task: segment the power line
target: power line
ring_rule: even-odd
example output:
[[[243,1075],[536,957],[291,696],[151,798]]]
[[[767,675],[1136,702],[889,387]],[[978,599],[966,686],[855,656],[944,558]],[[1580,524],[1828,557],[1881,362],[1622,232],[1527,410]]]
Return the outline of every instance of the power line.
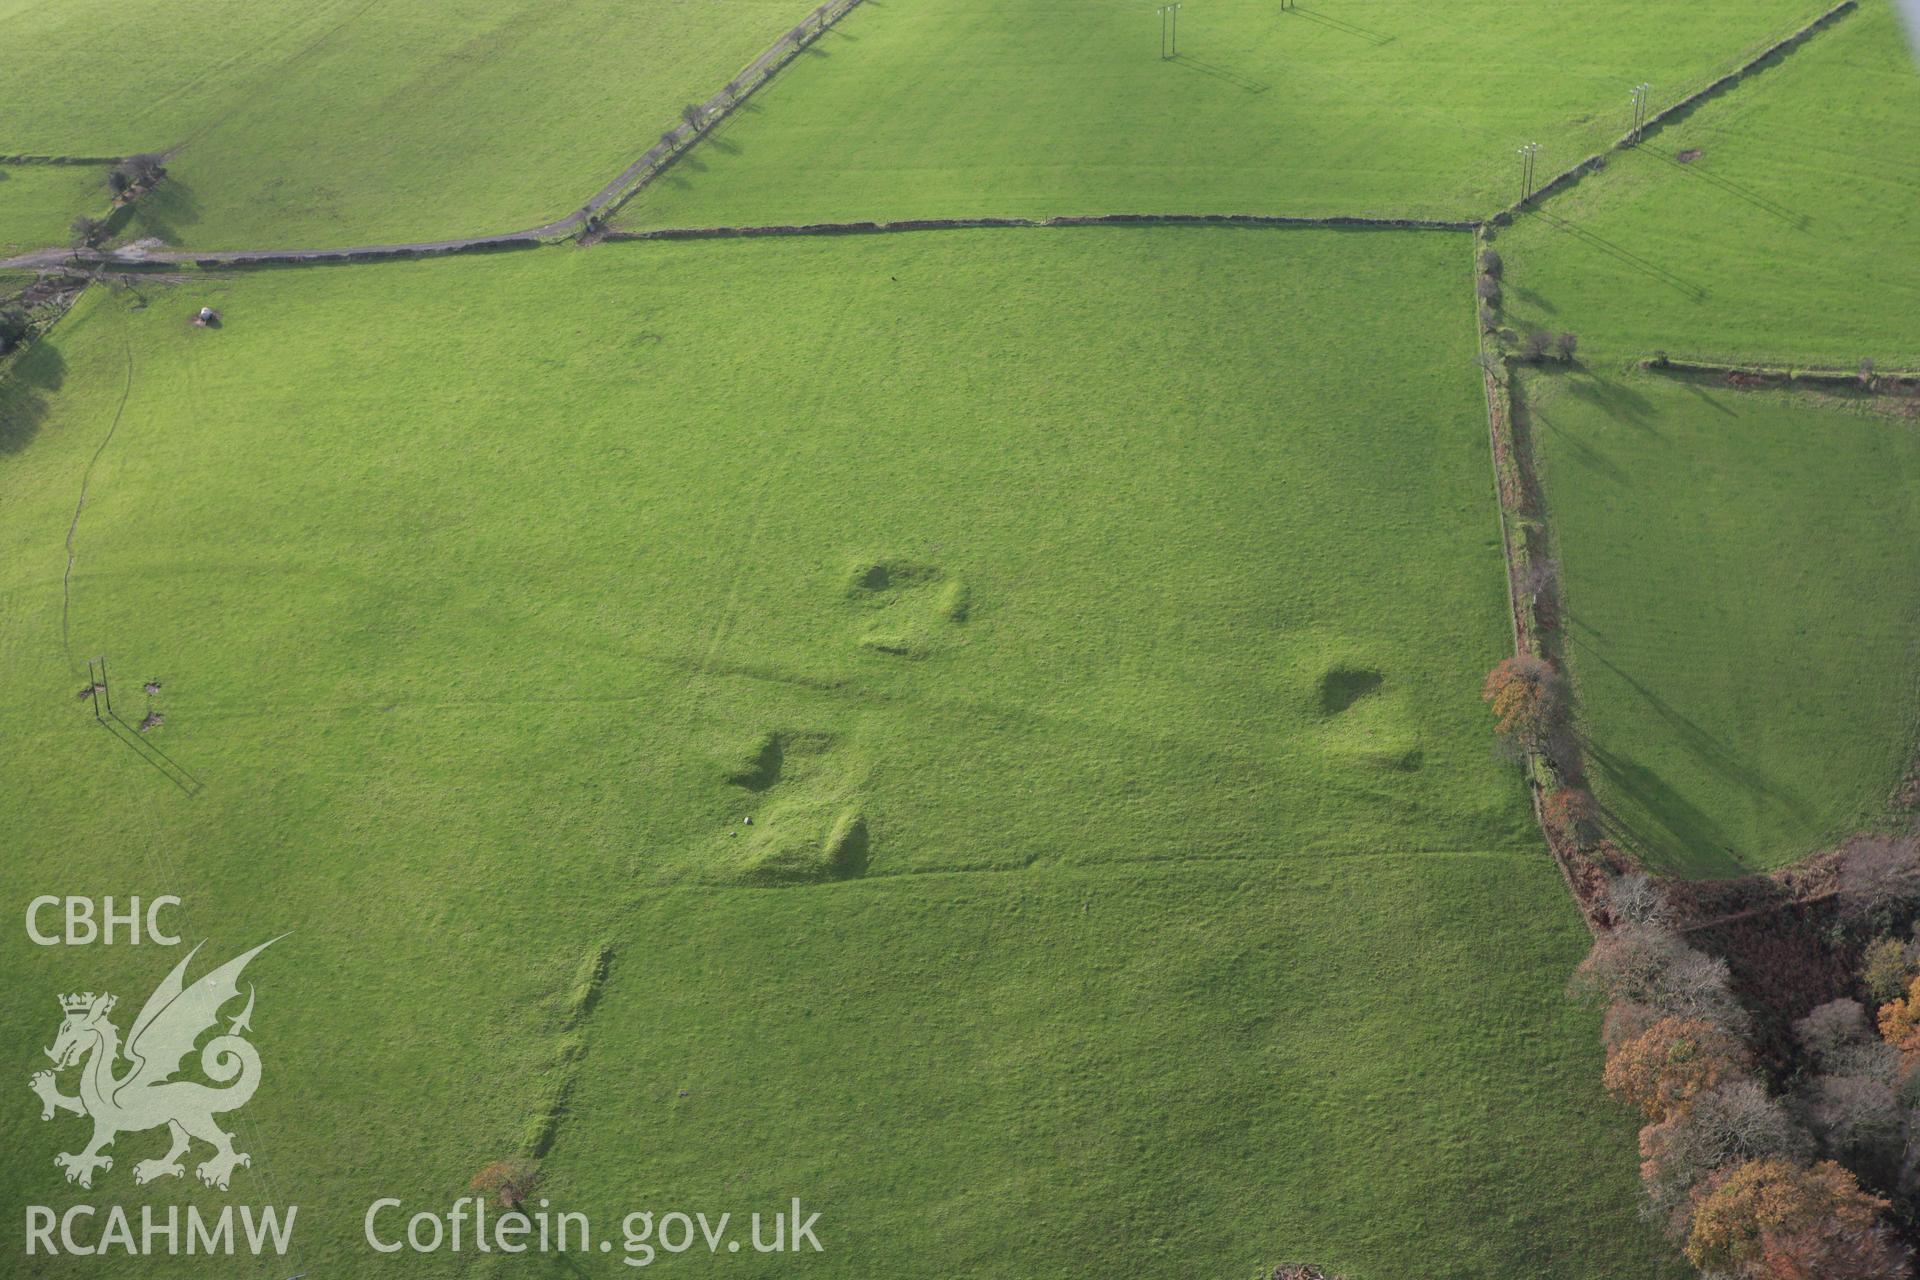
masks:
[[[1161,59],[1167,60],[1177,55],[1177,22],[1178,12],[1182,6],[1180,0],[1159,6],[1157,11],[1162,18],[1161,39]]]
[[[1532,195],[1535,173],[1535,159],[1541,144],[1535,142],[1529,142],[1518,149],[1517,154],[1521,160],[1521,191],[1520,198],[1523,203]]]

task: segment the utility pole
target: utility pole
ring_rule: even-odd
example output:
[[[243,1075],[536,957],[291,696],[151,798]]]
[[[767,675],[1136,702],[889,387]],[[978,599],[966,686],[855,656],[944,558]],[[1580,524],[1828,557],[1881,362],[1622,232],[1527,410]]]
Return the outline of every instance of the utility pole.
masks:
[[[95,660],[90,659],[88,665],[89,689],[92,699],[94,713],[97,721],[103,720],[100,708],[100,691],[101,683],[96,675]]]
[[[1650,89],[1650,84],[1643,82],[1632,89],[1631,94],[1633,121],[1630,137],[1633,142],[1638,142],[1647,119]]]
[[[105,694],[106,709],[108,714],[112,714],[110,678],[107,669],[106,657],[102,656],[98,659],[99,667],[100,682]]]
[[[1162,5],[1157,10],[1162,18],[1161,43],[1161,55],[1162,61],[1177,56],[1177,16],[1181,6],[1180,0]]]
[[[1535,170],[1535,157],[1540,146],[1537,142],[1531,142],[1518,149],[1517,153],[1521,160],[1521,202],[1527,200],[1532,195]]]

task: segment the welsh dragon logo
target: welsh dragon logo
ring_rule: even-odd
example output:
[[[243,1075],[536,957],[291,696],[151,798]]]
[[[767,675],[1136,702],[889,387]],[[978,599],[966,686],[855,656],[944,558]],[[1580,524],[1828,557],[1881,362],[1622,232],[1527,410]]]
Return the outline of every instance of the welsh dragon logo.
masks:
[[[82,1151],[54,1156],[69,1181],[90,1188],[95,1170],[111,1171],[113,1159],[101,1153],[121,1134],[167,1126],[172,1146],[162,1158],[137,1161],[133,1174],[137,1184],[185,1174],[181,1159],[196,1139],[213,1147],[213,1155],[195,1168],[201,1183],[226,1191],[234,1168],[252,1163],[248,1155],[234,1150],[232,1137],[214,1118],[244,1106],[255,1093],[262,1072],[258,1050],[241,1034],[249,1030],[255,995],[249,985],[246,1007],[199,1050],[199,1069],[220,1088],[173,1078],[204,1033],[218,1026],[221,1008],[238,997],[241,971],[276,938],[244,953],[186,987],[183,977],[199,946],[180,962],[146,1001],[122,1045],[118,1028],[109,1019],[117,997],[89,992],[60,997],[64,1018],[54,1045],[45,1051],[55,1068],[36,1072],[28,1082],[43,1104],[42,1120],[51,1120],[58,1110],[92,1118],[94,1136]],[[59,1093],[55,1074],[82,1063],[77,1097]],[[130,1066],[122,1075],[114,1071],[123,1053]]]

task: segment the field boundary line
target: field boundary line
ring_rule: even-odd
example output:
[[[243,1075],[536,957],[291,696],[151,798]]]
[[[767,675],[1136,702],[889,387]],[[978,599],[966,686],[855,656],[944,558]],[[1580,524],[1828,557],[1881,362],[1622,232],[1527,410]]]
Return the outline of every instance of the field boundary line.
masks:
[[[1675,377],[1703,376],[1723,378],[1737,386],[1852,388],[1870,394],[1895,394],[1920,395],[1920,369],[1847,368],[1790,362],[1737,362],[1669,356],[1663,352],[1636,362],[1639,370]]]
[[[601,238],[607,242],[739,238],[774,236],[820,236],[995,228],[1044,228],[1125,225],[1197,225],[1272,228],[1320,228],[1473,232],[1480,224],[1474,220],[1393,219],[1352,215],[1319,216],[1181,213],[1111,213],[1088,215],[1059,215],[1041,218],[976,216],[970,217],[668,228],[605,232]]]
[[[1104,226],[1199,226],[1282,229],[1475,232],[1481,222],[1378,218],[1353,215],[1154,214],[1118,213],[1087,215],[1061,215],[1040,219],[992,217],[681,228],[601,232],[595,239],[607,242],[881,234],[918,231],[1008,228],[1029,229]],[[61,267],[120,268],[195,266],[204,270],[360,263],[539,248],[549,243],[551,228],[435,242],[309,250],[141,251],[134,252],[62,249],[42,250],[0,261],[0,268],[50,270]]]
[[[725,86],[700,105],[701,121],[686,121],[666,131],[658,142],[565,221],[591,229],[600,214],[615,212],[663,173],[815,42],[860,4],[862,0],[825,0],[727,82]]]
[[[119,164],[125,157],[117,156],[81,156],[26,154],[0,154],[0,166],[68,166],[85,167],[108,166]]]
[[[1638,131],[1628,131],[1604,151],[1595,153],[1569,167],[1526,196],[1491,215],[1486,221],[1501,225],[1534,206],[1573,187],[1586,176],[1605,167],[1607,154],[1629,150],[1674,118],[1708,98],[1729,89],[1763,67],[1768,60],[1799,46],[1858,7],[1858,0],[1841,0],[1794,32],[1773,43],[1731,71],[1647,118]]]
[[[1514,428],[1513,370],[1500,352],[1488,350],[1486,326],[1476,324],[1481,391],[1486,395],[1486,425],[1494,469],[1494,505],[1500,514],[1500,556],[1507,583],[1507,615],[1515,656],[1546,658],[1549,649],[1538,625],[1538,604],[1525,604],[1523,588],[1534,553],[1534,541],[1546,541],[1546,510],[1528,479],[1533,467],[1520,456],[1525,446]],[[1561,839],[1546,815],[1546,793],[1562,779],[1542,752],[1528,752],[1526,759],[1526,792],[1537,824],[1584,925],[1597,936],[1611,925],[1605,906],[1605,867],[1569,841]],[[1531,509],[1541,533],[1536,537],[1521,523],[1521,537],[1513,536],[1513,525]],[[1479,253],[1487,246],[1486,226],[1481,225],[1472,241],[1477,275]]]

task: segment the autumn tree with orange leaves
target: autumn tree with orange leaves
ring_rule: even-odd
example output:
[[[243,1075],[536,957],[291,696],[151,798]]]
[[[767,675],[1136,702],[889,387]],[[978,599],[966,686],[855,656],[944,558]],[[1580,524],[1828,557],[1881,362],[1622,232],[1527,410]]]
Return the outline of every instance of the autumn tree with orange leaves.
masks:
[[[1900,1050],[1904,1064],[1910,1068],[1920,1062],[1920,978],[1915,978],[1910,985],[1907,996],[1894,1000],[1880,1008],[1877,1019],[1879,1032],[1885,1041]]]
[[[1831,1226],[1824,1229],[1773,1239],[1750,1271],[1754,1280],[1909,1280],[1908,1251],[1893,1241],[1883,1227]]]
[[[1603,1083],[1616,1099],[1639,1108],[1648,1119],[1657,1123],[1674,1118],[1700,1093],[1745,1070],[1750,1060],[1744,1046],[1731,1035],[1705,1020],[1665,1017],[1654,1023],[1639,1035],[1617,1045],[1608,1056]]]
[[[1779,1159],[1750,1160],[1715,1175],[1695,1195],[1685,1254],[1702,1271],[1753,1280],[1889,1280],[1905,1275],[1905,1253],[1889,1237],[1878,1219],[1889,1203],[1862,1190],[1851,1172],[1829,1160],[1805,1169]]]
[[[470,1184],[470,1190],[497,1201],[503,1209],[516,1210],[531,1194],[538,1179],[538,1167],[530,1161],[522,1159],[504,1159],[489,1163],[476,1174]]]
[[[1487,676],[1483,689],[1483,700],[1489,704],[1495,717],[1495,730],[1503,742],[1518,750],[1540,750],[1548,745],[1562,707],[1562,689],[1558,672],[1546,660],[1530,655],[1517,655],[1503,660]]]
[[[1597,803],[1590,791],[1575,787],[1560,787],[1547,794],[1542,805],[1543,818],[1550,830],[1577,848],[1589,849],[1600,837],[1600,816]]]

